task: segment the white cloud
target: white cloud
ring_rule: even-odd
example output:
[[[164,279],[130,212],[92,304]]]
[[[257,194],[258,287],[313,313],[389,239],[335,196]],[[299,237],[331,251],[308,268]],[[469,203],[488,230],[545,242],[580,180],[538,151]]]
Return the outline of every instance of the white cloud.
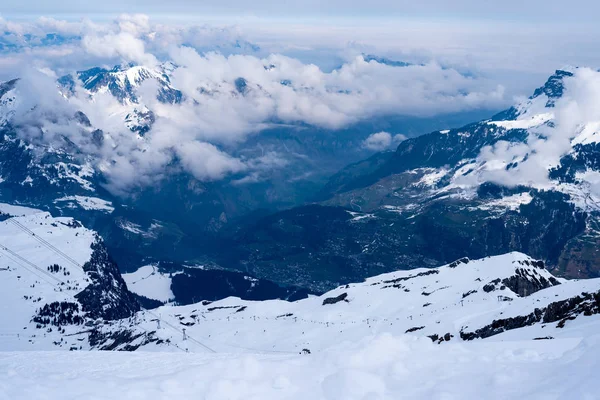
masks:
[[[485,181],[489,181],[508,186],[525,185],[542,188],[552,185],[549,175],[549,170],[559,165],[561,158],[570,152],[578,137],[596,133],[600,125],[600,72],[589,68],[579,68],[574,70],[574,76],[562,78],[565,89],[563,96],[555,102],[552,108],[545,108],[547,97],[543,95],[531,101],[525,100],[523,104],[525,112],[519,119],[530,120],[541,113],[552,112],[551,125],[545,124],[535,127],[529,128],[526,142],[511,143],[506,141],[500,141],[491,146],[484,147],[477,158],[478,172],[456,180],[460,184],[477,184]]]
[[[231,174],[246,174],[247,180],[261,180],[265,169],[285,167],[286,163],[277,153],[251,159],[239,159],[231,156],[248,137],[273,124],[302,124],[328,129],[338,129],[368,118],[389,115],[425,116],[484,108],[500,108],[507,104],[502,86],[485,78],[467,75],[433,61],[400,68],[366,60],[354,50],[341,67],[331,71],[309,62],[277,53],[260,52],[246,40],[238,27],[196,26],[154,23],[145,15],[123,15],[109,24],[96,24],[88,20],[69,22],[48,18],[9,26],[5,20],[0,23],[15,32],[33,32],[41,37],[50,31],[61,32],[64,43],[41,46],[25,41],[17,51],[0,57],[0,65],[9,65],[12,73],[24,65],[30,65],[52,76],[97,65],[112,67],[115,63],[130,62],[156,69],[167,58],[177,65],[169,75],[171,85],[184,93],[184,101],[179,104],[164,104],[156,100],[157,86],[149,80],[135,89],[141,104],[124,106],[107,93],[95,93],[92,97],[80,87],[69,100],[56,95],[53,81],[49,79],[42,84],[26,75],[20,88],[26,97],[63,114],[58,123],[47,123],[45,139],[50,141],[65,135],[96,160],[108,177],[114,191],[126,191],[129,187],[156,182],[178,159],[181,167],[200,180],[220,179]],[[82,110],[105,135],[104,145],[100,148],[78,130],[67,126],[67,119],[77,110]],[[152,110],[157,120],[142,139],[124,126],[124,117],[135,107]],[[394,148],[403,137],[379,131],[366,139],[363,146],[376,151]],[[19,115],[30,117],[31,103]],[[27,133],[39,139],[39,129]],[[247,50],[251,54],[236,54]]]
[[[120,58],[124,61],[134,62],[144,65],[153,66],[158,63],[157,59],[151,54],[145,52],[145,45],[143,41],[132,34],[127,32],[121,32],[117,34],[109,34],[101,36],[92,35],[83,37],[82,42],[83,49],[94,56],[109,58]]]
[[[400,134],[394,135],[384,131],[372,134],[363,141],[363,146],[369,150],[378,151],[382,151],[391,149],[395,147],[402,141],[406,139],[405,135]]]
[[[213,180],[220,179],[230,173],[237,173],[242,171],[247,167],[240,161],[219,150],[212,144],[194,141],[176,147],[176,151],[180,159],[183,166],[198,180]]]

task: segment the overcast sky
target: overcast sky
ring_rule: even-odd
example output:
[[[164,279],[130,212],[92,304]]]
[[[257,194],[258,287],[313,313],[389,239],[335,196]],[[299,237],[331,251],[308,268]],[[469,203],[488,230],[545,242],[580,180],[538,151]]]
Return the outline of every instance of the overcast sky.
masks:
[[[144,0],[113,0],[93,1],[67,0],[56,1],[46,0],[3,0],[0,11],[3,15],[20,14],[61,14],[141,12],[149,14],[155,13],[186,14],[195,13],[209,15],[242,15],[290,17],[321,17],[326,16],[355,17],[388,17],[399,16],[445,18],[463,18],[528,21],[592,21],[600,10],[600,2],[592,0],[572,0],[568,2],[561,0],[506,0],[500,1],[464,0],[444,0],[369,0],[306,0],[302,1],[278,0]]]

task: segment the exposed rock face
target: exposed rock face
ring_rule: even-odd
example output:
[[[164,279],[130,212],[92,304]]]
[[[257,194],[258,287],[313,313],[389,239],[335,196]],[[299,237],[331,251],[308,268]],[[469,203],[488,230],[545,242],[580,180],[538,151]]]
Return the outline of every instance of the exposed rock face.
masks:
[[[464,257],[449,264],[448,267],[451,268],[455,268],[461,264],[466,264],[470,261],[468,257]]]
[[[467,332],[461,331],[460,335],[463,340],[472,340],[478,338],[487,338],[501,333],[506,331],[520,328],[532,325],[539,322],[550,323],[560,321],[557,327],[563,327],[568,320],[574,319],[581,314],[588,316],[600,313],[600,291],[593,293],[583,293],[578,296],[564,300],[551,303],[545,308],[537,308],[531,313],[527,315],[495,320],[490,324],[483,327],[473,332]]]
[[[121,275],[117,265],[112,259],[102,241],[99,239],[91,245],[93,250],[90,260],[83,265],[83,268],[90,278],[92,283],[74,297],[80,302],[87,317],[95,319],[100,318],[107,320],[123,319],[133,316],[136,312],[140,310],[140,306],[136,298],[127,288],[126,284]]]
[[[348,302],[347,298],[348,296],[348,294],[347,293],[343,293],[338,296],[324,299],[323,304],[324,305],[328,305],[335,304],[342,301]]]
[[[547,279],[533,271],[521,268],[518,268],[515,275],[509,278],[502,279],[502,283],[521,297],[525,297],[543,289],[560,284],[560,282],[553,277]],[[542,262],[540,268],[544,268]]]
[[[125,329],[123,330],[108,332],[103,332],[98,329],[93,329],[90,333],[89,338],[89,342],[91,346],[99,350],[108,351],[118,350],[123,351],[136,351],[139,347],[153,342],[159,344],[163,341],[153,336],[156,332],[142,332]]]

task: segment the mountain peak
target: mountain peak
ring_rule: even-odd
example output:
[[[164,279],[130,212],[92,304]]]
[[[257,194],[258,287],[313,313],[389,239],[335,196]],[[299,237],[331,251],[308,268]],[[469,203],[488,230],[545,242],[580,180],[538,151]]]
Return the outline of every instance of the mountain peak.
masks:
[[[546,103],[546,107],[554,107],[554,101],[562,97],[564,93],[564,86],[563,79],[566,77],[572,77],[575,69],[567,68],[563,69],[556,70],[554,74],[550,76],[544,85],[536,89],[530,99],[534,99],[544,94],[549,98],[548,102]]]
[[[130,63],[115,66],[111,69],[96,67],[86,70],[77,72],[74,76],[68,75],[59,78],[58,82],[60,86],[68,92],[72,92],[75,85],[75,80],[79,81],[83,87],[92,94],[101,93],[110,93],[120,102],[124,104],[138,104],[139,100],[136,93],[136,89],[144,82],[148,80],[155,80],[158,84],[159,88],[157,97],[159,101],[166,103],[179,103],[182,99],[182,93],[171,86],[170,82],[169,75],[175,68],[174,64],[167,62],[155,68],[151,68]]]

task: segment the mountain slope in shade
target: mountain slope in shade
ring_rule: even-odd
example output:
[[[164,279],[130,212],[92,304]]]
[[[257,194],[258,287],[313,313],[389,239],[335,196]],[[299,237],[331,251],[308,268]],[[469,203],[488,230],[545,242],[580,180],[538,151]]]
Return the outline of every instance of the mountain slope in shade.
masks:
[[[296,254],[292,261],[278,255],[286,253],[285,245],[276,239],[266,247],[271,254],[257,260],[246,257],[254,249],[265,248],[264,241],[254,237],[251,226],[244,232],[248,240],[242,241],[239,252],[245,265],[250,263],[256,274],[289,265],[298,265],[310,275],[310,258],[324,258],[331,254],[333,249],[341,249],[337,264],[349,274],[365,262],[365,254],[376,248],[378,254],[385,254],[400,261],[402,268],[440,265],[463,255],[475,258],[518,250],[544,260],[550,268],[567,277],[597,277],[600,273],[597,249],[600,238],[597,232],[600,199],[597,187],[600,165],[597,140],[598,122],[584,113],[575,129],[570,130],[565,110],[584,95],[577,89],[594,71],[575,69],[557,71],[531,97],[490,119],[459,128],[434,132],[402,142],[393,154],[384,153],[351,165],[333,176],[315,199],[323,208],[318,212],[332,216],[339,214],[333,207],[341,207],[363,216],[360,223],[342,223],[339,230],[356,239],[354,248],[337,233],[327,234],[312,254]],[[307,212],[302,207],[277,215],[289,224],[295,224]],[[367,275],[392,267],[386,258],[379,267],[373,263],[367,266]],[[313,227],[300,221],[300,225],[310,237]],[[299,246],[309,247],[310,242],[301,240]],[[563,146],[563,156],[555,151]]]

